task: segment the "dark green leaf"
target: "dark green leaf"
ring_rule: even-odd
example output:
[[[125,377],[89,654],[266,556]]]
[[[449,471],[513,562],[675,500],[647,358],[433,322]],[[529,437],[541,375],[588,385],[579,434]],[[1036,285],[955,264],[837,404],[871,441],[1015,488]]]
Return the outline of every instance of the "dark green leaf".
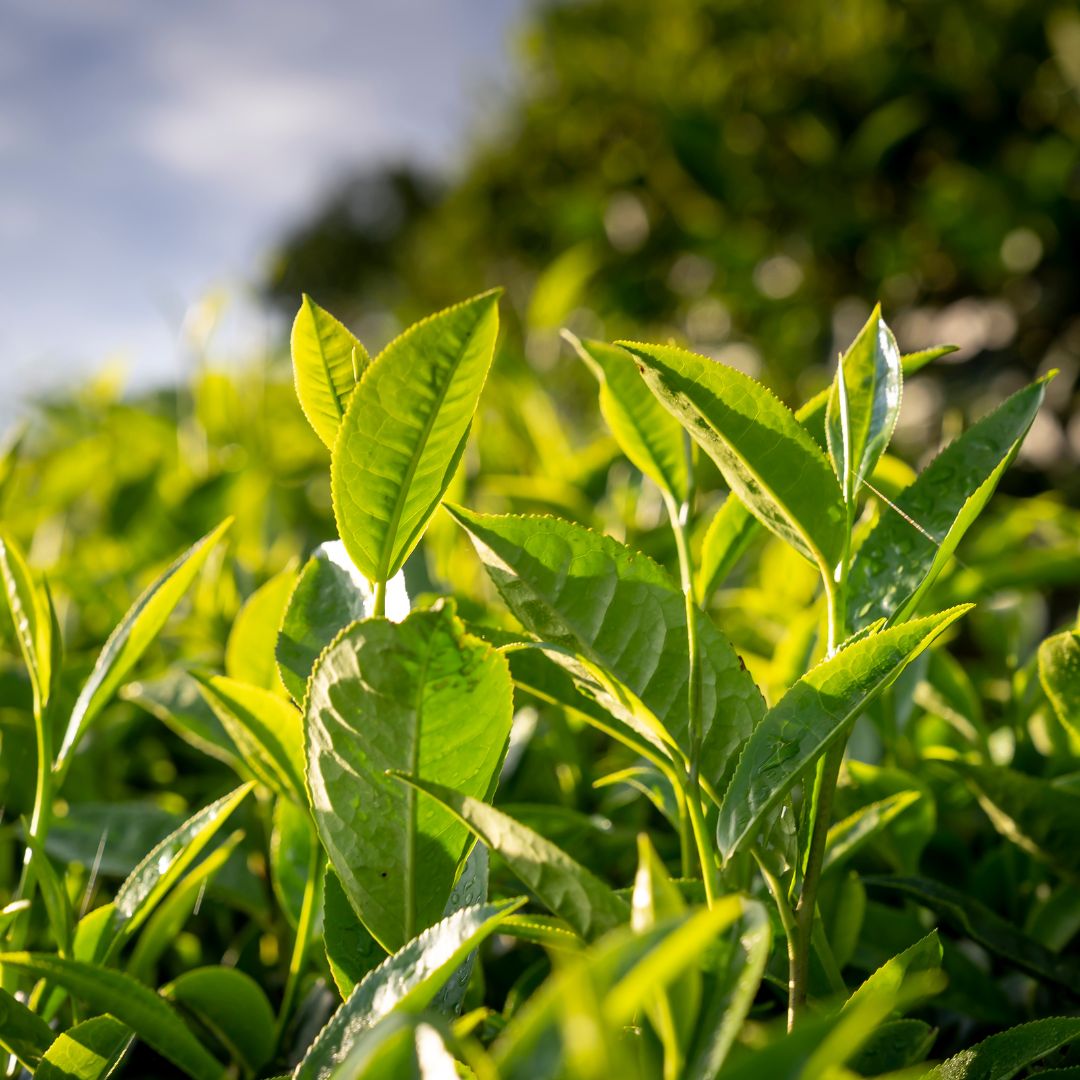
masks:
[[[1080,1039],[1080,1018],[1047,1018],[1019,1026],[992,1036],[976,1045],[953,1056],[926,1074],[926,1080],[1010,1080],[1024,1070],[1055,1050]]]
[[[108,1015],[94,1017],[75,1025],[55,1038],[34,1075],[35,1080],[106,1080],[118,1067],[132,1044],[134,1036],[130,1028]]]
[[[54,1033],[46,1022],[7,991],[0,987],[0,1047],[17,1058],[22,1065],[30,1071],[35,1068],[53,1041]]]

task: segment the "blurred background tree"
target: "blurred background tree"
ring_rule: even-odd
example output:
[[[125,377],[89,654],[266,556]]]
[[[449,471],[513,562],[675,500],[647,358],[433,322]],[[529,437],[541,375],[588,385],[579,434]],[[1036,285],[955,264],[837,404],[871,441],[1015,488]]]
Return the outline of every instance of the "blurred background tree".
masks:
[[[1052,404],[1066,417],[1080,351],[1080,269],[1080,13],[1057,0],[989,0],[983,3],[863,0],[795,0],[760,5],[734,0],[588,0],[540,5],[523,36],[519,91],[494,109],[493,128],[443,187],[403,169],[351,180],[286,238],[264,288],[290,314],[302,289],[354,321],[393,308],[404,320],[492,283],[509,283],[518,312],[528,312],[528,355],[542,369],[557,361],[553,327],[564,322],[585,334],[677,337],[770,380],[791,400],[819,387],[828,364],[879,297],[907,349],[947,340],[964,346],[942,370],[950,397],[1004,392],[1038,368],[1063,367]],[[1036,431],[1029,451],[1046,468],[1068,453],[1064,429],[1050,418]]]

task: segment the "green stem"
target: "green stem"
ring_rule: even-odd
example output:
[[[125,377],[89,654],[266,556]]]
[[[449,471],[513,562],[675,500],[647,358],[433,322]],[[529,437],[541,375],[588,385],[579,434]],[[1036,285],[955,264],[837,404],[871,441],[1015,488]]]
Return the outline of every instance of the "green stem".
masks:
[[[375,590],[373,616],[379,618],[385,617],[387,584],[385,580],[376,581]]]
[[[789,979],[793,976],[796,964],[796,951],[797,929],[794,916],[785,889],[777,877],[769,870],[756,850],[753,853],[763,879],[776,905],[785,936],[789,963]],[[790,1001],[791,987],[789,982],[789,1014],[788,1019],[789,1029],[794,1022],[790,1012]]]
[[[313,828],[311,834],[312,847],[293,949],[291,956],[288,974],[274,1033],[274,1048],[280,1048],[280,1043],[292,1009],[300,979],[303,973],[315,912],[320,874],[321,849],[319,840]]]
[[[693,876],[694,847],[693,832],[687,805],[687,798],[682,786],[672,777],[672,786],[679,815],[680,860],[681,874],[685,879]]]
[[[700,787],[694,782],[692,787],[688,781],[686,799],[704,885],[707,906],[712,908],[715,900],[715,862],[711,838],[706,827],[701,808]]]

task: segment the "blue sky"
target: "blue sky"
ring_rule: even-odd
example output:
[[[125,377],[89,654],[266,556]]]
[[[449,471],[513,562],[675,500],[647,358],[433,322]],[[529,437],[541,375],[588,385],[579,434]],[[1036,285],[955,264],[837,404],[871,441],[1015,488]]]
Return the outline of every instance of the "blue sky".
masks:
[[[96,369],[109,358],[122,358],[134,386],[178,376],[186,363],[180,342],[186,313],[208,290],[224,288],[233,296],[219,341],[255,343],[272,329],[243,295],[276,238],[349,168],[403,157],[452,167],[456,150],[508,84],[513,36],[526,0],[163,0],[3,0],[0,36],[0,410],[7,415],[24,395]]]

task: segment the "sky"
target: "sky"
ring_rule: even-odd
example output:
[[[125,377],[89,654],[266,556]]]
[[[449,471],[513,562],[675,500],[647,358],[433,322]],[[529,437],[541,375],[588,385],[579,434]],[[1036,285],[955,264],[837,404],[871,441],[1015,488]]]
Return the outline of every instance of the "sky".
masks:
[[[0,0],[0,416],[9,416],[23,398],[120,360],[132,386],[176,379],[188,361],[179,345],[200,299],[219,289],[230,298],[218,341],[254,346],[274,329],[246,291],[278,238],[348,171],[378,162],[412,160],[451,169],[484,109],[509,87],[513,35],[527,0],[79,0]]]

